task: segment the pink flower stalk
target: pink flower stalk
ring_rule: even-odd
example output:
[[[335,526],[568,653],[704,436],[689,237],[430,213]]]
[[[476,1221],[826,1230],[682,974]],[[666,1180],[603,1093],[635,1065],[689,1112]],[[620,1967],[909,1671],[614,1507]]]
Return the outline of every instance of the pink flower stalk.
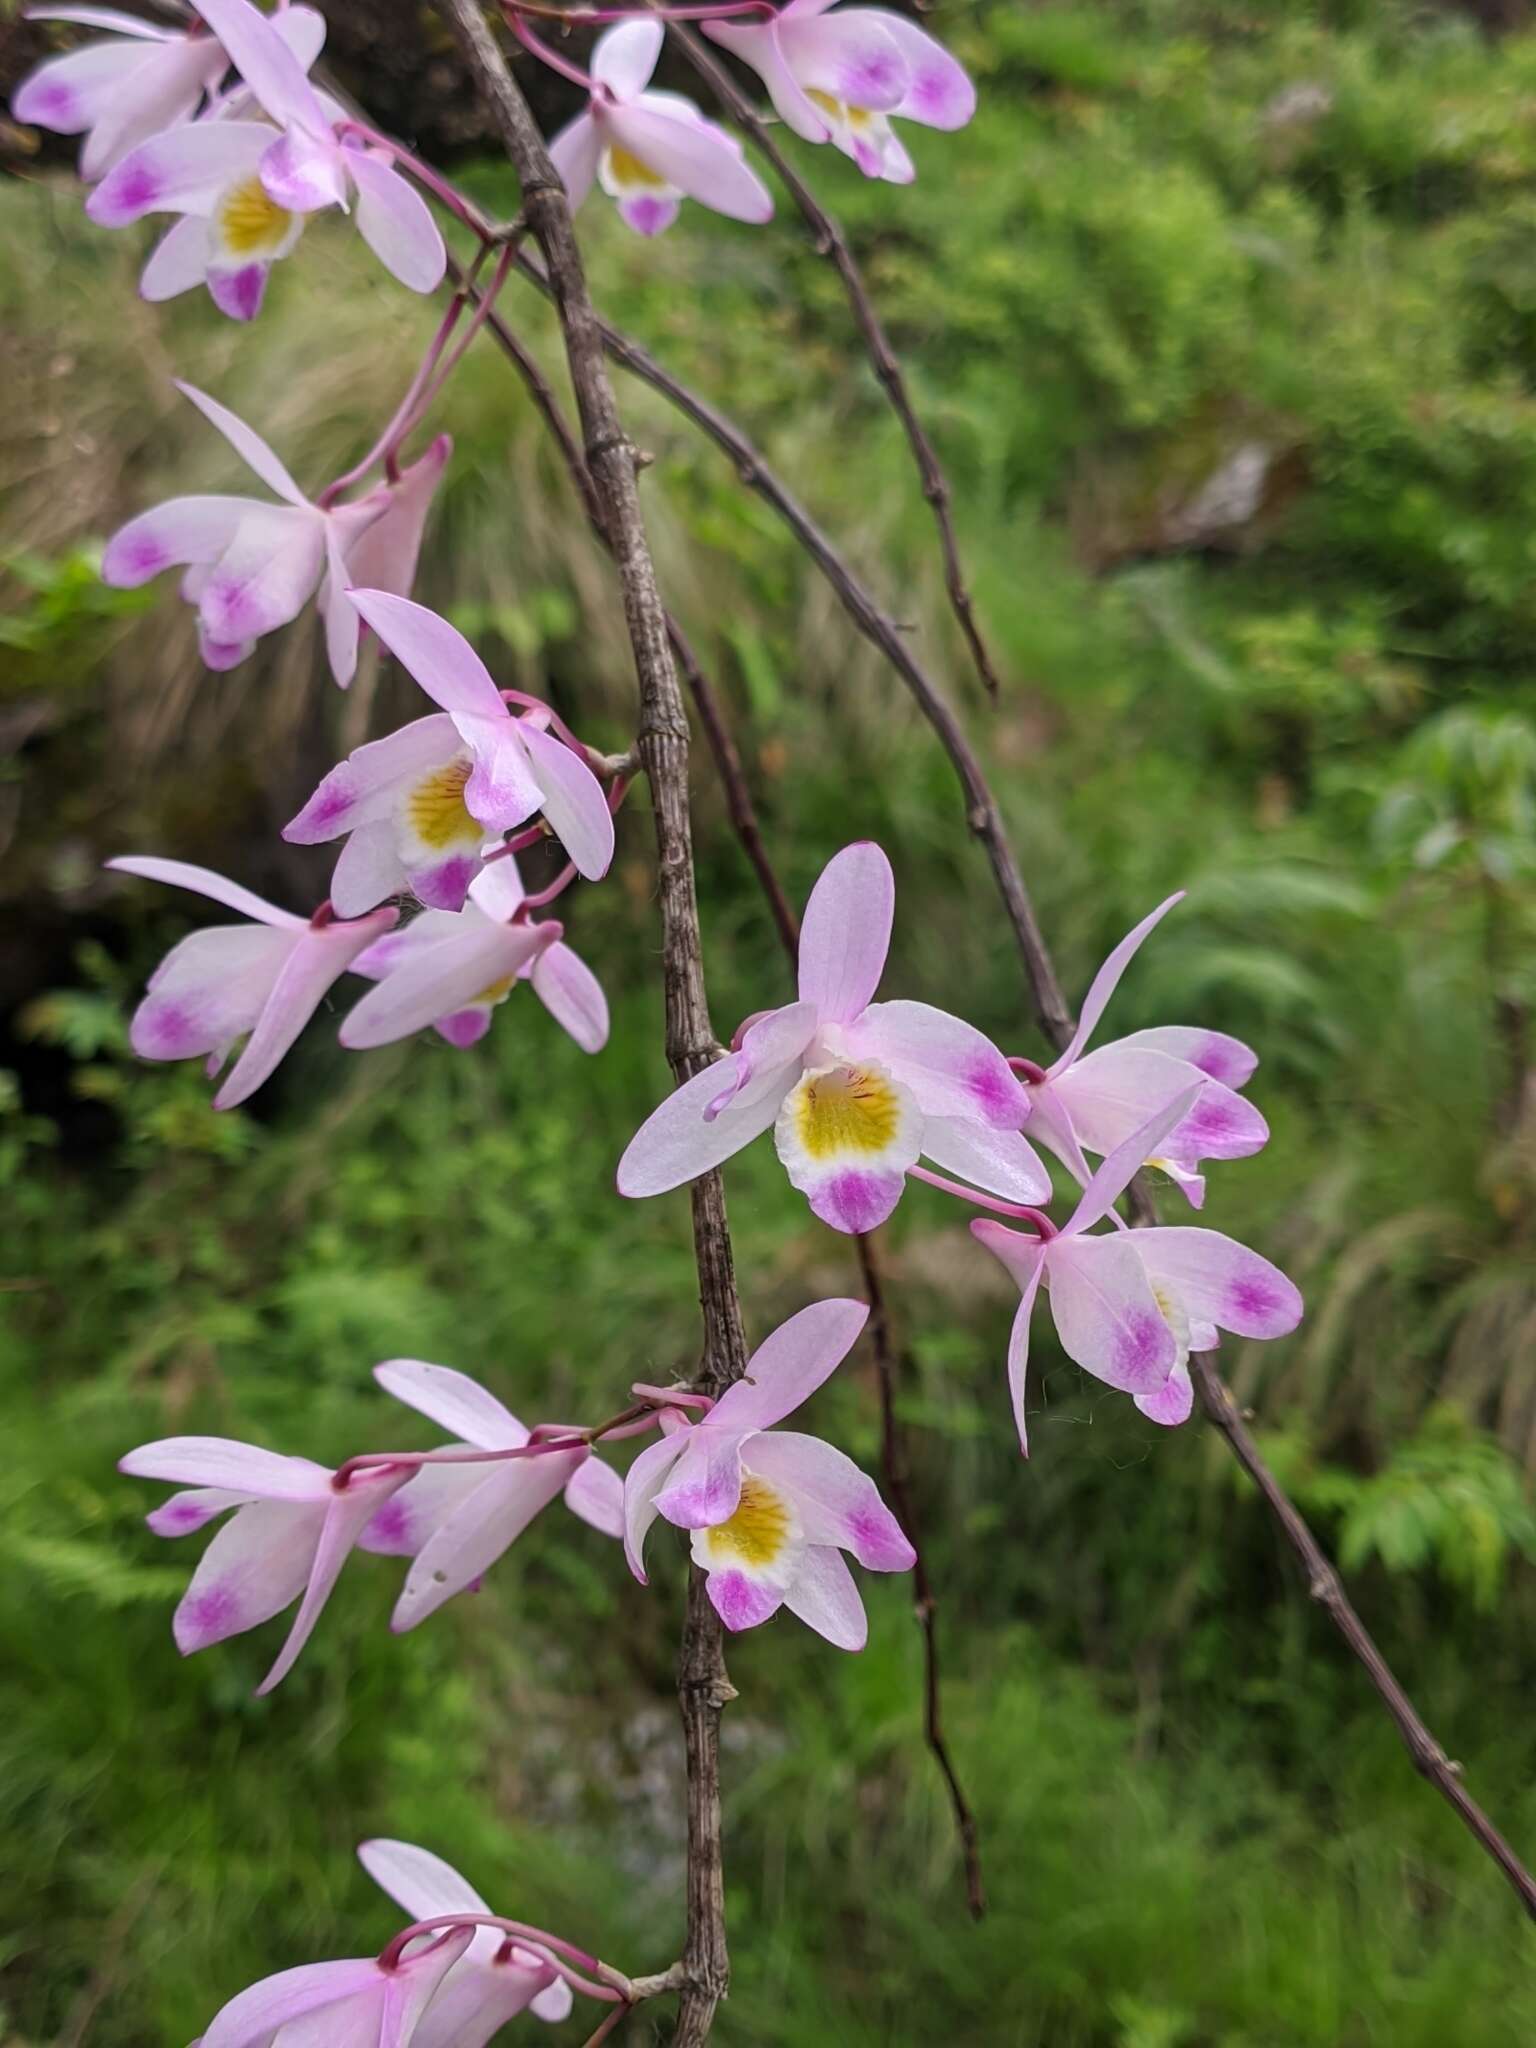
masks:
[[[188,121],[228,68],[229,60],[221,44],[207,33],[180,33],[137,16],[101,6],[28,7],[26,18],[60,20],[109,30],[117,40],[88,43],[39,65],[20,83],[10,107],[15,120],[62,134],[83,134],[80,175],[93,183],[141,142]],[[324,44],[324,19],[310,7],[295,4],[270,23],[307,72]]]
[[[471,1945],[474,1929],[449,1929],[415,1952],[386,1967],[377,1957],[306,1965],[280,1972],[243,1991],[221,2009],[194,2048],[323,2048],[411,2048],[425,2039],[421,2024],[439,1989]]]
[[[381,484],[356,502],[324,509],[307,499],[271,447],[238,417],[187,383],[176,386],[229,442],[258,478],[284,502],[277,506],[241,497],[193,496],[171,500],[131,520],[111,538],[104,553],[101,576],[112,587],[136,588],[172,566],[185,566],[180,595],[197,610],[200,652],[210,669],[227,671],[247,659],[261,636],[294,620],[317,591],[332,675],[345,688],[355,675],[361,623],[349,591],[360,570],[407,590],[414,573],[426,514],[453,444],[441,435],[397,484]]]
[[[733,1052],[674,1091],[634,1136],[617,1169],[619,1192],[635,1198],[670,1191],[727,1159],[772,1125],[779,1158],[820,1219],[845,1233],[870,1231],[890,1215],[919,1155],[995,1194],[1026,1204],[1050,1199],[1050,1179],[1019,1129],[1029,1112],[1028,1098],[999,1051],[975,1028],[925,1003],[872,1001],[886,959],[894,908],[894,879],[882,849],[863,841],[841,850],[824,869],[807,904],[799,949],[799,1001],[751,1018],[738,1030]]]
[[[1168,1134],[1159,1158],[1147,1161],[1169,1175],[1197,1209],[1204,1204],[1204,1180],[1197,1170],[1199,1160],[1245,1158],[1261,1149],[1270,1135],[1262,1114],[1238,1093],[1257,1067],[1257,1056],[1241,1041],[1219,1032],[1176,1026],[1143,1030],[1090,1053],[1083,1052],[1120,979],[1144,940],[1183,896],[1182,890],[1164,901],[1125,937],[1104,961],[1087,992],[1073,1039],[1042,1076],[1025,1081],[1031,1103],[1031,1130],[1085,1184],[1090,1176],[1084,1152],[1107,1156],[1149,1118],[1193,1086],[1197,1092],[1190,1114]]]
[[[250,320],[260,309],[270,266],[293,247],[308,214],[332,206],[354,211],[358,230],[391,274],[410,289],[427,294],[438,289],[446,269],[446,250],[431,212],[414,188],[393,169],[387,154],[336,135],[337,108],[310,85],[304,62],[277,27],[246,0],[211,0],[198,8],[268,121],[220,118],[179,126],[141,143],[115,164],[87,202],[86,214],[100,226],[118,228],[157,211],[184,216],[154,251],[141,284],[146,298],[166,298],[205,280],[218,308],[235,319]]]
[[[476,1928],[468,1948],[450,1968],[415,2035],[412,2048],[482,2048],[505,2022],[526,2009],[547,2022],[557,2023],[568,2017],[573,2005],[572,1991],[542,1950],[510,1939],[493,1927]],[[402,1841],[379,1839],[361,1844],[358,1856],[372,1879],[416,1921],[457,1913],[490,1913],[484,1900],[451,1865],[430,1852]]]
[[[814,144],[830,140],[869,177],[905,185],[916,176],[910,157],[889,124],[894,117],[946,131],[966,126],[975,111],[976,91],[964,68],[912,20],[883,10],[856,8],[830,15],[831,0],[791,0],[772,18],[765,21],[704,23],[704,33],[758,72],[780,117],[797,134]]]
[[[306,843],[373,826],[369,850],[354,857],[383,871],[382,843],[392,836],[396,853],[419,868],[417,823],[399,812],[419,800],[452,828],[455,855],[467,851],[472,822],[483,836],[511,830],[541,811],[580,874],[591,881],[603,877],[615,849],[613,819],[601,785],[584,757],[546,730],[547,711],[514,716],[483,663],[465,638],[437,614],[396,594],[358,587],[349,591],[349,602],[447,717],[450,724],[428,719],[385,742],[360,749],[330,774],[287,833],[296,838],[302,825]],[[436,763],[430,797],[416,777],[429,757]]]
[[[1008,1351],[1009,1385],[1022,1449],[1028,1454],[1024,1404],[1031,1312],[1040,1287],[1047,1287],[1057,1334],[1066,1354],[1105,1384],[1133,1395],[1138,1408],[1156,1422],[1173,1426],[1187,1419],[1193,1403],[1187,1356],[1216,1347],[1221,1328],[1246,1337],[1271,1338],[1294,1330],[1304,1310],[1301,1295],[1292,1282],[1269,1261],[1221,1233],[1199,1228],[1153,1227],[1088,1235],[1111,1211],[1144,1159],[1151,1156],[1196,1102],[1199,1090],[1188,1090],[1137,1130],[1107,1157],[1088,1183],[1073,1215],[1059,1232],[1043,1237],[1017,1232],[990,1218],[972,1220],[971,1231],[1004,1264],[1023,1290]]]
[[[583,203],[595,179],[615,202],[622,220],[638,233],[649,236],[662,232],[676,220],[683,197],[690,197],[727,217],[754,223],[766,222],[774,212],[770,193],[747,164],[740,144],[681,95],[646,90],[664,42],[664,28],[660,20],[634,20],[611,27],[598,39],[591,57],[593,92],[587,109],[551,140],[550,152],[574,208]]]
[[[368,948],[354,963],[355,972],[381,981],[381,987],[361,1000],[341,1027],[342,1043],[357,1050],[393,1041],[429,1025],[460,1050],[477,1043],[489,1029],[494,1010],[526,980],[547,1010],[585,1052],[597,1053],[606,1042],[610,1020],[601,986],[580,958],[560,939],[558,923],[511,922],[523,900],[521,884],[511,856],[486,867],[471,886],[470,899],[461,913],[427,911]]]
[[[244,1050],[213,1099],[216,1110],[244,1103],[271,1075],[335,981],[373,941],[392,927],[399,913],[390,906],[354,922],[311,922],[277,907],[214,872],[194,865],[148,856],[109,859],[108,868],[202,894],[254,920],[253,925],[204,927],[178,943],[155,970],[130,1025],[130,1044],[139,1057],[155,1061],[207,1056],[209,1075],[218,1073],[238,1040],[249,1033]]]
[[[381,1505],[409,1480],[409,1468],[385,1467],[359,1472],[338,1488],[334,1472],[305,1458],[291,1457],[222,1438],[178,1437],[139,1446],[120,1461],[119,1470],[131,1476],[169,1481],[192,1490],[175,1494],[147,1518],[150,1528],[161,1537],[192,1533],[233,1508],[232,1517],[209,1545],[173,1618],[173,1633],[178,1649],[186,1656],[262,1624],[303,1598],[279,1656],[256,1691],[266,1695],[288,1674],[312,1631],[348,1555]]]
[[[672,1411],[669,1433],[635,1459],[624,1485],[625,1554],[636,1577],[645,1584],[642,1554],[646,1534],[657,1515],[693,1532],[692,1557],[708,1574],[707,1593],[726,1626],[734,1631],[764,1623],[783,1605],[837,1647],[857,1651],[867,1639],[867,1620],[856,1585],[840,1553],[846,1548],[869,1570],[906,1571],[916,1556],[874,1483],[842,1453],[818,1438],[793,1432],[764,1433],[797,1407],[828,1378],[861,1333],[870,1311],[863,1302],[834,1298],[813,1304],[783,1323],[755,1352],[744,1375],[697,1422],[685,1423]]]
[[[621,1536],[623,1490],[619,1477],[584,1445],[501,1462],[424,1464],[363,1533],[363,1547],[383,1554],[411,1556],[414,1560],[390,1622],[395,1632],[407,1631],[482,1577],[558,1493],[576,1515],[606,1535]],[[518,1449],[530,1443],[532,1433],[491,1394],[463,1373],[425,1362],[402,1358],[375,1367],[375,1376],[388,1392],[438,1423],[456,1439],[455,1447],[496,1451]]]

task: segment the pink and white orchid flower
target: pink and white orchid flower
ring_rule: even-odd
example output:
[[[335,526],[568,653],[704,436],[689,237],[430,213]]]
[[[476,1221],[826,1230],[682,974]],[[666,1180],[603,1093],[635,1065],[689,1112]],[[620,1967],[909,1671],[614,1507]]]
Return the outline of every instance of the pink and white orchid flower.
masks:
[[[487,1033],[494,1011],[525,980],[547,1010],[585,1052],[597,1053],[608,1040],[609,1016],[602,988],[584,962],[559,938],[559,924],[513,923],[524,896],[513,860],[510,855],[487,866],[472,885],[469,900],[460,914],[428,910],[368,948],[354,963],[354,972],[381,981],[381,988],[360,1001],[342,1027],[342,1043],[357,1049],[393,1041],[429,1024],[454,1047],[464,1050]]]
[[[213,1099],[216,1110],[236,1107],[254,1093],[276,1068],[330,988],[370,944],[393,926],[399,913],[389,906],[356,921],[309,921],[281,909],[215,872],[193,865],[148,855],[109,859],[108,868],[202,894],[253,919],[252,925],[204,927],[179,942],[156,969],[130,1024],[130,1044],[139,1057],[155,1061],[207,1056],[210,1075],[218,1072],[238,1040],[249,1033],[244,1050]]]
[[[257,1693],[269,1693],[288,1674],[309,1637],[350,1552],[379,1507],[409,1479],[408,1467],[361,1470],[339,1486],[334,1472],[307,1459],[287,1456],[223,1438],[177,1437],[140,1446],[121,1460],[118,1469],[131,1476],[169,1481],[192,1490],[174,1495],[147,1518],[152,1531],[166,1537],[191,1533],[233,1508],[232,1517],[209,1545],[173,1618],[173,1635],[185,1656],[263,1624],[303,1597],[287,1639]]]
[[[496,1928],[477,1928],[468,1947],[450,1969],[415,2035],[412,2048],[483,2048],[504,2023],[526,2009],[546,2022],[557,2023],[568,2017],[574,2003],[571,1989],[539,1947],[510,1939]],[[451,1865],[431,1852],[402,1841],[379,1839],[360,1844],[357,1856],[372,1879],[416,1921],[457,1913],[490,1913],[485,1901]]]
[[[823,870],[806,907],[799,952],[799,1001],[747,1020],[727,1057],[685,1083],[660,1105],[632,1140],[618,1167],[618,1191],[635,1198],[669,1191],[724,1161],[772,1125],[780,1160],[818,1218],[844,1232],[868,1232],[886,1219],[899,1201],[907,1172],[921,1156],[988,1191],[1025,1204],[1050,1199],[1050,1178],[1019,1130],[1029,1112],[1027,1096],[998,1049],[975,1028],[925,1003],[872,1000],[887,957],[894,907],[894,878],[882,849],[864,841],[841,850]]]
[[[692,1557],[708,1573],[708,1598],[732,1631],[759,1625],[784,1606],[837,1647],[859,1650],[867,1638],[867,1620],[857,1588],[840,1552],[847,1549],[869,1570],[910,1570],[916,1555],[873,1482],[842,1453],[815,1436],[769,1430],[827,1380],[859,1336],[870,1312],[862,1301],[834,1299],[811,1304],[778,1327],[755,1352],[744,1373],[697,1423],[671,1416],[669,1433],[637,1457],[624,1483],[625,1555],[642,1584],[644,1537],[658,1514],[692,1533]]]
[[[1090,984],[1072,1040],[1050,1067],[1025,1081],[1031,1104],[1031,1130],[1085,1184],[1091,1175],[1083,1154],[1107,1155],[1157,1111],[1193,1086],[1198,1091],[1188,1116],[1168,1134],[1159,1157],[1146,1161],[1169,1175],[1197,1209],[1204,1204],[1204,1180],[1196,1168],[1202,1158],[1231,1159],[1253,1155],[1268,1141],[1269,1129],[1261,1113],[1238,1093],[1257,1067],[1257,1056],[1239,1040],[1219,1032],[1177,1026],[1146,1029],[1090,1053],[1083,1052],[1120,979],[1144,940],[1183,896],[1182,890],[1162,902],[1113,949]]]
[[[665,30],[661,21],[639,19],[613,26],[597,40],[590,63],[594,89],[587,109],[551,140],[550,152],[573,209],[582,203],[596,180],[615,201],[621,218],[635,231],[649,237],[675,222],[683,197],[689,197],[732,219],[764,223],[773,213],[772,196],[746,162],[741,145],[682,95],[646,90],[662,48]]]
[[[472,1943],[472,1928],[452,1928],[426,1942],[418,1951],[389,1964],[370,1958],[304,1965],[275,1974],[240,1993],[220,2010],[194,2048],[322,2048],[410,2048],[426,2039],[421,2024],[438,1991]]]
[[[190,385],[176,386],[220,432],[260,480],[284,503],[275,506],[257,499],[202,495],[173,499],[131,520],[108,541],[101,574],[112,587],[136,588],[172,566],[186,567],[180,595],[197,609],[200,652],[208,667],[223,672],[246,660],[259,638],[296,618],[318,589],[331,673],[343,688],[355,675],[361,624],[350,594],[356,564],[366,564],[373,575],[407,580],[413,575],[426,512],[453,444],[442,435],[396,484],[383,483],[355,502],[324,509],[307,499],[271,447],[233,413]]]
[[[220,118],[176,126],[141,143],[115,164],[87,201],[87,215],[100,226],[117,228],[159,211],[184,216],[154,251],[142,280],[145,297],[166,298],[204,279],[219,309],[236,319],[249,320],[259,311],[271,263],[290,251],[309,213],[354,202],[357,229],[391,274],[413,291],[433,293],[446,273],[446,249],[428,206],[383,153],[336,135],[336,108],[311,85],[304,62],[276,25],[246,0],[199,0],[199,11],[268,121]]]
[[[1031,1237],[987,1217],[972,1220],[971,1231],[1006,1266],[1023,1291],[1008,1351],[1009,1385],[1022,1449],[1028,1450],[1024,1406],[1031,1315],[1036,1295],[1045,1286],[1062,1350],[1080,1366],[1111,1387],[1130,1393],[1144,1415],[1173,1426],[1187,1419],[1193,1403],[1187,1356],[1216,1347],[1221,1328],[1245,1337],[1272,1338],[1294,1330],[1304,1311],[1295,1285],[1267,1259],[1220,1233],[1201,1228],[1152,1227],[1090,1235],[1093,1226],[1106,1218],[1140,1166],[1191,1111],[1200,1091],[1186,1090],[1108,1155],[1089,1181],[1072,1216],[1059,1232]]]
[[[617,1538],[623,1533],[623,1489],[617,1474],[584,1445],[503,1461],[424,1464],[365,1531],[363,1547],[383,1554],[412,1556],[414,1560],[390,1622],[395,1632],[407,1631],[484,1575],[558,1493],[576,1515],[601,1532]],[[528,1445],[532,1433],[491,1394],[468,1376],[440,1365],[402,1358],[375,1367],[375,1376],[388,1392],[438,1423],[456,1439],[454,1447],[499,1451]]]
[[[20,83],[10,107],[16,121],[58,133],[84,135],[79,170],[87,181],[96,181],[137,144],[188,121],[228,68],[229,60],[221,44],[200,27],[184,33],[109,7],[67,6],[28,7],[26,18],[62,21],[109,30],[114,40],[88,43],[41,63]],[[309,6],[292,6],[273,24],[308,70],[324,41],[324,20]]]
[[[868,176],[904,185],[916,176],[911,159],[890,126],[891,119],[905,119],[946,131],[966,126],[975,111],[976,91],[964,68],[921,28],[903,16],[877,9],[855,8],[829,14],[833,0],[792,0],[764,22],[705,22],[704,33],[758,72],[780,117],[798,135],[814,144],[830,140]]]
[[[353,588],[348,601],[450,720],[458,744],[436,758],[443,778],[427,797],[403,758],[449,742],[448,726],[430,719],[404,730],[416,736],[407,746],[402,735],[357,751],[327,777],[295,824],[317,839],[384,823],[371,842],[379,849],[388,835],[401,847],[398,803],[412,804],[414,793],[452,825],[456,852],[468,848],[468,818],[487,834],[509,831],[541,811],[580,874],[592,881],[605,875],[614,850],[614,821],[601,785],[584,758],[544,728],[548,713],[513,715],[483,663],[463,635],[435,613],[388,591]]]

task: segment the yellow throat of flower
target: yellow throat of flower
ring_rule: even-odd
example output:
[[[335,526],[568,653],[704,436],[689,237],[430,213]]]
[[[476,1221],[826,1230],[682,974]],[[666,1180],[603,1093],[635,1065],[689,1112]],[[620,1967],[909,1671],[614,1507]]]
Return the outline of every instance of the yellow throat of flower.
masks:
[[[783,1497],[765,1481],[753,1475],[744,1474],[739,1504],[729,1519],[707,1531],[710,1550],[720,1567],[734,1563],[758,1571],[774,1564],[789,1540],[791,1526],[789,1508]]]
[[[885,1152],[897,1134],[901,1117],[901,1101],[889,1078],[877,1068],[847,1063],[804,1076],[793,1095],[796,1134],[806,1155],[813,1160],[860,1155],[875,1156]]]
[[[473,769],[469,759],[456,759],[433,771],[412,789],[408,801],[409,822],[418,839],[427,847],[438,850],[467,839],[479,841],[481,829],[468,811],[463,800],[463,792]]]
[[[217,221],[220,238],[229,254],[236,257],[251,257],[269,254],[284,241],[295,217],[271,199],[257,175],[253,174],[229,187],[220,200]]]

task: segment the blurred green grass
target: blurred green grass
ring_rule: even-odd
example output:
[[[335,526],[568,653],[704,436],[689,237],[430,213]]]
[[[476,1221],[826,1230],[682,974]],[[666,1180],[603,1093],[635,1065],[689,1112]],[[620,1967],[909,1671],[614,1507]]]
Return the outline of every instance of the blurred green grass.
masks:
[[[1528,1715],[1536,1349],[1527,1015],[1532,986],[1532,534],[1536,529],[1536,34],[1485,42],[1453,11],[1101,0],[1087,6],[955,9],[941,28],[982,77],[983,113],[962,137],[917,137],[920,183],[896,194],[810,160],[851,229],[953,475],[980,608],[1014,685],[996,714],[980,706],[944,609],[926,514],[831,277],[787,220],[757,236],[696,216],[660,245],[638,245],[596,206],[584,219],[603,305],[744,421],[914,631],[984,744],[1068,986],[1161,894],[1191,892],[1116,998],[1115,1030],[1187,1017],[1249,1036],[1275,1138],[1260,1160],[1213,1171],[1209,1217],[1287,1263],[1310,1303],[1298,1337],[1225,1360],[1295,1491],[1357,1573],[1362,1607],[1422,1705],[1517,1844],[1536,1845]],[[135,2048],[188,2038],[233,1988],[270,1968],[383,1940],[393,1919],[350,1858],[370,1832],[418,1838],[461,1864],[499,1908],[557,1925],[628,1967],[659,1966],[678,1941],[678,1757],[669,1687],[683,1559],[664,1553],[646,1594],[596,1536],[551,1519],[466,1599],[407,1641],[384,1632],[395,1568],[358,1559],[292,1681],[256,1703],[266,1636],[178,1662],[167,1621],[188,1553],[149,1539],[115,1457],[168,1429],[214,1429],[325,1457],[426,1436],[370,1388],[376,1359],[414,1353],[483,1374],[528,1416],[604,1412],[629,1380],[687,1367],[696,1338],[685,1201],[622,1205],[610,1178],[620,1143],[663,1088],[648,824],[640,792],[609,885],[572,899],[571,932],[614,996],[613,1044],[588,1062],[519,998],[467,1057],[433,1042],[344,1063],[322,1025],[250,1115],[214,1119],[198,1073],[135,1068],[122,1051],[126,1003],[189,909],[97,867],[128,844],[206,860],[304,901],[326,869],[274,837],[336,751],[408,714],[398,677],[334,693],[301,626],[230,677],[204,677],[174,597],[103,597],[88,552],[120,518],[172,490],[246,487],[168,379],[186,375],[260,425],[309,485],[344,467],[388,407],[433,319],[319,227],[280,271],[256,332],[132,298],[138,246],[84,229],[73,190],[45,183],[0,191],[0,324],[14,341],[0,444],[8,621],[0,645],[0,710],[21,739],[3,798],[7,953],[19,994],[0,1129],[6,1201],[0,1612],[0,2015],[16,2041]],[[1001,1365],[1011,1302],[944,1203],[916,1190],[888,1235],[920,1494],[941,1589],[952,1737],[980,1818],[993,1917],[965,1923],[947,1814],[920,1742],[918,1646],[900,1585],[870,1581],[871,1649],[842,1661],[785,1625],[735,1645],[727,1770],[736,1984],[721,2039],[1168,2048],[1527,2043],[1536,2019],[1517,1911],[1402,1756],[1211,1441],[1156,1432],[1043,1349],[1029,1467],[1011,1449]],[[666,588],[732,701],[776,858],[797,896],[846,838],[881,837],[900,879],[890,987],[962,1007],[1013,1050],[1038,1052],[1015,965],[946,769],[901,694],[761,509],[650,395],[629,390]],[[507,681],[546,691],[599,744],[624,743],[632,685],[610,585],[515,383],[477,350],[444,408],[459,444],[419,589],[474,634]],[[752,1333],[855,1272],[759,1147],[729,1174]],[[700,752],[696,773],[710,983],[719,1027],[786,994],[784,970]],[[810,1418],[874,1464],[874,1393],[858,1360]],[[556,365],[543,309],[514,298],[512,314]],[[1242,518],[1238,456],[1257,448],[1264,485]]]

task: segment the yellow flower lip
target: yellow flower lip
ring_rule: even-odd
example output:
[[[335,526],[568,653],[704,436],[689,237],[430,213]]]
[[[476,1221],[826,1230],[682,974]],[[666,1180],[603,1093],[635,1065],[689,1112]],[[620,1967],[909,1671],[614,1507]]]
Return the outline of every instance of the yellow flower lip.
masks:
[[[792,1537],[792,1518],[788,1503],[780,1493],[766,1481],[750,1473],[744,1473],[738,1506],[728,1519],[701,1532],[709,1548],[714,1568],[742,1567],[750,1571],[761,1571],[773,1566],[787,1547]]]
[[[902,1100],[894,1084],[881,1068],[870,1064],[844,1062],[805,1074],[793,1090],[789,1102],[799,1145],[808,1159],[819,1162],[834,1158],[875,1158],[887,1152],[898,1135],[902,1120]]]
[[[667,180],[627,149],[614,145],[608,150],[607,171],[614,184],[625,190],[635,189],[655,191],[667,189]]]
[[[466,840],[479,841],[483,832],[466,808],[462,795],[473,768],[468,757],[458,757],[433,771],[411,789],[407,805],[410,827],[422,844],[435,851]]]
[[[217,229],[224,248],[233,257],[246,258],[279,253],[293,225],[295,216],[272,200],[257,175],[253,173],[229,187],[221,197],[216,216]]]

